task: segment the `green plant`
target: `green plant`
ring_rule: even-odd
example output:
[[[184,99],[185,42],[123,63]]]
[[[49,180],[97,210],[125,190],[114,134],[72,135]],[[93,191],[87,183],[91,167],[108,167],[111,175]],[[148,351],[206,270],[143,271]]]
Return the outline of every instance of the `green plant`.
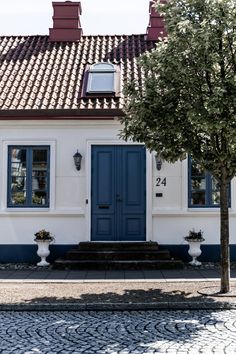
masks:
[[[42,204],[42,197],[36,196],[38,195],[33,195],[32,200],[34,204]]]
[[[183,238],[187,241],[201,241],[201,242],[205,240],[203,237],[203,233],[202,230],[200,230],[197,232],[193,229],[194,230],[190,230],[188,236],[186,236]]]
[[[47,231],[44,229],[43,229],[39,231],[34,234],[35,238],[34,240],[37,241],[43,241],[47,240],[48,241],[52,241],[54,240],[54,236],[48,231]]]
[[[24,192],[18,192],[14,194],[13,195],[13,204],[24,204],[26,199],[24,195]]]

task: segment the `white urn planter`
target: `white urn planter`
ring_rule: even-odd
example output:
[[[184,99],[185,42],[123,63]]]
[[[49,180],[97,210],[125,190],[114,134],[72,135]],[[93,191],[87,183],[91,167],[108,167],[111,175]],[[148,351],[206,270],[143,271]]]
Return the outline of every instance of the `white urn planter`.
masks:
[[[46,261],[46,259],[49,255],[50,254],[49,245],[53,242],[55,238],[54,237],[50,232],[45,230],[46,229],[42,229],[34,234],[35,238],[34,240],[37,244],[38,245],[37,254],[41,259],[41,261],[37,263],[37,266],[41,266],[44,267],[49,265],[50,263]]]
[[[44,267],[50,265],[50,263],[46,261],[46,259],[49,255],[50,254],[49,245],[52,241],[50,240],[36,240],[35,242],[37,243],[38,247],[37,254],[41,259],[41,261],[37,263],[37,266],[40,266]]]
[[[188,254],[192,257],[192,261],[188,262],[193,266],[200,266],[201,264],[201,262],[197,260],[197,256],[198,258],[201,254],[202,253],[201,248],[201,243],[205,240],[203,239],[194,239],[188,240],[186,239],[187,243],[188,241],[189,247]]]
[[[202,264],[197,259],[201,254],[202,253],[201,248],[201,244],[205,239],[203,238],[203,234],[202,230],[196,231],[193,229],[188,232],[188,236],[186,236],[184,237],[185,241],[187,241],[189,245],[188,254],[192,257],[192,261],[188,263],[193,266],[199,266]]]

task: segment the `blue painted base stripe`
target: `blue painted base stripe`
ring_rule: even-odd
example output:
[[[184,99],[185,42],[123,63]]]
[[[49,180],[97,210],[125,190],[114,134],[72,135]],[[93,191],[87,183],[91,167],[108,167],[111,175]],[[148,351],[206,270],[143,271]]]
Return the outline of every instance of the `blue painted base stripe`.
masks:
[[[0,245],[0,263],[22,262],[36,264],[40,259],[37,255],[37,244],[33,245]],[[220,245],[201,245],[202,254],[198,259],[203,262],[220,262]],[[188,244],[184,245],[160,245],[159,248],[162,249],[168,249],[170,252],[172,257],[178,258],[186,262],[190,262],[191,258],[188,254]],[[73,248],[77,247],[77,245],[73,244],[67,245],[50,245],[50,256],[47,258],[49,262],[53,262],[55,259],[65,255],[66,252]],[[236,262],[236,244],[230,246],[231,260],[232,262]]]
[[[40,259],[37,255],[37,245],[0,245],[0,263],[12,263],[16,262],[25,263],[30,263],[34,264],[40,261]],[[52,263],[55,259],[65,255],[66,252],[78,245],[71,244],[69,245],[50,245],[50,254],[47,260]]]
[[[204,262],[220,262],[220,245],[206,245],[202,244],[201,247],[202,253],[200,257],[198,257],[198,260]],[[189,246],[187,244],[185,245],[159,245],[160,250],[161,249],[168,249],[170,252],[172,257],[175,257],[180,259],[184,261],[185,262],[189,262],[192,258],[189,256],[188,251]],[[232,244],[231,246],[230,244],[230,256],[231,262],[236,262],[236,244]]]

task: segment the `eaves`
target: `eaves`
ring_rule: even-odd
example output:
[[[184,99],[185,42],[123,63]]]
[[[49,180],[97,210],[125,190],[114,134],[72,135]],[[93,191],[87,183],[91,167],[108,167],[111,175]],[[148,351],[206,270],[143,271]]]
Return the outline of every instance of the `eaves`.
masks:
[[[82,120],[86,119],[91,120],[113,119],[116,117],[120,117],[124,115],[124,112],[120,109],[104,109],[100,110],[92,109],[62,109],[50,110],[46,109],[30,110],[7,110],[3,109],[5,110],[0,110],[0,120],[23,120],[21,119],[30,120],[69,120],[67,119],[76,120]]]

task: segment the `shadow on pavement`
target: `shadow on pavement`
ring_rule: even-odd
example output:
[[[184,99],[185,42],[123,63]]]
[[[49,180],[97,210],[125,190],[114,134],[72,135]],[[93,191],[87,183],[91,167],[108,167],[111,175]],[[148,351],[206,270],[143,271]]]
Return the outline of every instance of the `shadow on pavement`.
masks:
[[[134,284],[129,284],[128,289],[126,285],[121,286],[117,285],[113,285],[113,291],[109,290],[109,285],[103,283],[103,287],[98,288],[89,286],[88,291],[86,291],[86,284],[82,288],[78,286],[78,291],[76,291],[76,286],[71,290],[72,296],[69,295],[71,285],[62,285],[67,288],[67,296],[62,294],[66,291],[62,288],[57,288],[57,296],[52,295],[42,296],[33,296],[29,299],[24,299],[23,303],[34,304],[61,304],[83,304],[86,309],[91,308],[91,305],[97,306],[97,309],[101,308],[102,310],[106,309],[119,309],[119,304],[128,305],[124,308],[136,308],[135,305],[139,304],[141,308],[145,309],[152,308],[181,308],[181,306],[185,308],[201,309],[202,308],[230,308],[236,299],[232,297],[231,298],[222,296],[218,298],[202,295],[197,292],[202,285],[190,284],[182,284],[183,289],[176,289],[176,287],[181,287],[179,284],[167,284],[163,290],[163,286],[152,288],[152,287],[144,289],[138,287],[136,283],[136,288],[130,289],[130,287],[134,287]]]

